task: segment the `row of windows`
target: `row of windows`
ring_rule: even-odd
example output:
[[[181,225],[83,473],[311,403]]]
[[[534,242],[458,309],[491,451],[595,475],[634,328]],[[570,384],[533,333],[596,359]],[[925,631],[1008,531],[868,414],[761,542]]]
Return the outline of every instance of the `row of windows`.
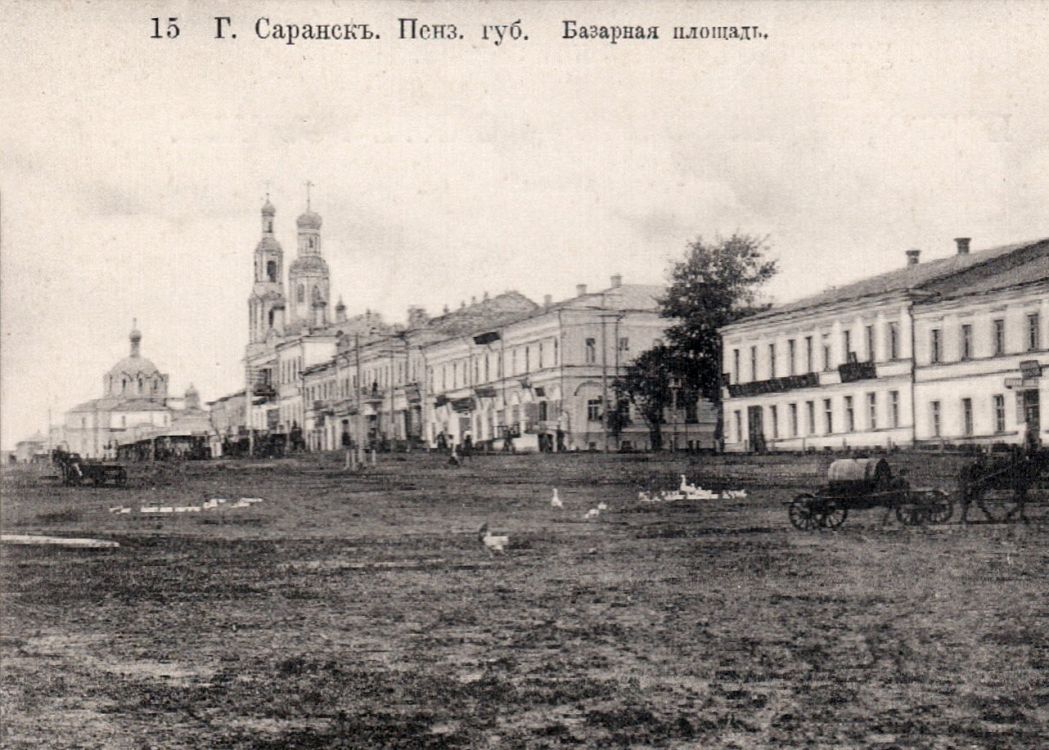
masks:
[[[594,338],[585,338],[584,364],[597,364],[597,340]],[[630,349],[629,337],[619,337],[617,347],[618,352],[629,353]],[[656,339],[653,343],[654,348],[662,345],[661,339]]]
[[[843,356],[840,362],[834,362],[830,333],[820,334],[818,342],[814,335],[804,336],[799,347],[798,339],[787,339],[786,373],[778,371],[777,358],[778,354],[776,342],[767,344],[768,366],[768,379],[786,375],[803,374],[816,372],[817,363],[823,371],[830,371],[838,364],[858,360],[860,353],[853,348],[852,330],[844,330],[842,334],[841,349]],[[885,324],[885,335],[884,360],[894,361],[900,357],[900,339],[899,324],[894,321]],[[864,353],[867,361],[878,361],[875,325],[867,325],[864,329]],[[751,381],[759,380],[758,367],[759,348],[755,345],[749,347],[749,372]],[[741,383],[743,375],[741,367],[741,352],[739,348],[734,348],[731,376],[733,383]]]
[[[1006,320],[1002,317],[991,320],[990,341],[990,356],[1001,356],[1007,354]],[[1040,315],[1036,313],[1026,314],[1023,343],[1025,351],[1037,351],[1041,349]],[[973,324],[967,323],[960,326],[958,351],[960,360],[968,360],[977,355],[974,345]],[[936,364],[944,361],[943,333],[942,328],[932,328],[930,333],[929,362]]]
[[[998,434],[1006,431],[1005,398],[1003,394],[994,394],[991,399],[990,407],[994,430]],[[930,402],[929,415],[930,434],[934,437],[941,437],[943,433],[943,406],[940,400]],[[961,399],[960,405],[962,421],[962,434],[966,436],[974,436],[974,424],[973,399],[968,397]]]
[[[770,405],[766,407],[767,423],[763,415],[751,423],[751,440],[767,427],[773,439],[834,434],[836,427],[839,431],[852,432],[857,430],[857,405],[852,395],[843,397],[842,422],[836,422],[833,400],[828,398],[797,403],[786,404],[785,413],[781,413],[780,405]],[[895,428],[900,427],[900,392],[894,390],[887,393],[887,423],[883,425],[879,419],[879,394],[875,392],[866,393],[863,403],[864,409],[865,429],[871,431],[884,427]],[[743,410],[735,410],[734,416],[737,440],[743,440]],[[758,410],[763,407],[750,407]]]
[[[302,371],[302,357],[294,357],[280,362],[280,383],[290,383],[294,381]]]
[[[428,367],[428,382],[430,392],[434,392],[438,374],[440,390],[454,389],[463,386],[480,384],[503,378],[505,357],[508,376],[527,374],[534,370],[558,365],[558,339],[553,339],[548,342],[539,342],[535,345],[517,346],[503,353],[487,353],[470,357],[435,367]]]

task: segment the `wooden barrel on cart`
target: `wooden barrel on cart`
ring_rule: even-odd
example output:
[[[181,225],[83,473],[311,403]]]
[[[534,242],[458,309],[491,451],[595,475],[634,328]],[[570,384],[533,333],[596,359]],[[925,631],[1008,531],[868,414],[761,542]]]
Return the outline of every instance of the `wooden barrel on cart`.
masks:
[[[859,459],[841,459],[833,461],[828,469],[828,483],[832,492],[867,493],[882,491],[888,489],[891,483],[892,473],[888,463],[885,459],[861,458]]]

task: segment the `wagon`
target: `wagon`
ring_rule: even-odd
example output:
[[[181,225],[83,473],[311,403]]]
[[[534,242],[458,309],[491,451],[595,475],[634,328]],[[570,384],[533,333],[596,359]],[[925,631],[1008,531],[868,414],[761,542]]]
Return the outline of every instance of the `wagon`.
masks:
[[[927,523],[945,523],[953,516],[954,504],[949,495],[940,489],[928,488],[913,488],[904,476],[893,477],[890,466],[885,459],[860,458],[835,460],[828,468],[828,484],[812,492],[801,493],[788,503],[788,513],[791,524],[799,530],[813,530],[823,528],[837,528],[843,524],[850,512],[880,508],[885,509],[884,521],[893,512],[898,521],[906,525],[917,525]]]
[[[127,473],[124,466],[116,463],[85,459],[78,454],[60,449],[56,449],[53,454],[53,461],[60,469],[62,476],[63,484],[70,486],[80,486],[86,483],[90,483],[96,486],[101,486],[109,482],[117,486],[125,486],[127,481]]]

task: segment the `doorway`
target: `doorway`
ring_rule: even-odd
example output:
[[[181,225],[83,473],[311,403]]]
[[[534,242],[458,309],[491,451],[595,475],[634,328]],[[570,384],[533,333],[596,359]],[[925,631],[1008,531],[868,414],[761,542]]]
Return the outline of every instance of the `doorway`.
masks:
[[[752,452],[764,452],[765,448],[765,439],[763,429],[763,408],[760,406],[749,406],[747,410],[749,447]]]
[[[1040,395],[1038,390],[1034,389],[1030,389],[1023,393],[1023,402],[1022,406],[1025,420],[1029,434],[1033,435],[1037,445],[1040,445]]]

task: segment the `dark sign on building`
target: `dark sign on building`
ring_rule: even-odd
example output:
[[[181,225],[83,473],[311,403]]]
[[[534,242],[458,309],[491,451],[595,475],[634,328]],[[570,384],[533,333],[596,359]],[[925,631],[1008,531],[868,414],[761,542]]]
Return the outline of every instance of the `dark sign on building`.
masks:
[[[877,378],[874,362],[864,362],[853,361],[841,364],[838,368],[841,382],[844,383]]]

